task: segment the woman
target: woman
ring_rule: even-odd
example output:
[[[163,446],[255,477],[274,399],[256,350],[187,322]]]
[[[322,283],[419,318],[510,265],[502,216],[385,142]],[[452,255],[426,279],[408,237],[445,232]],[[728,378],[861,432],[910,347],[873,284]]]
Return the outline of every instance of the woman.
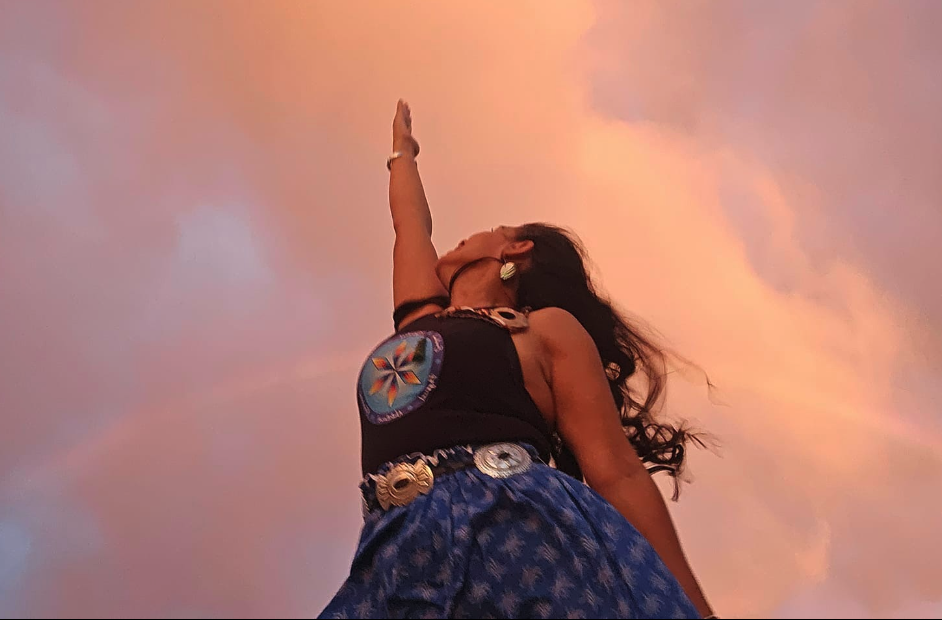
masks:
[[[415,161],[419,148],[412,136],[410,109],[400,100],[393,125],[389,199],[395,233],[393,286],[395,335],[375,348],[358,377],[365,522],[350,575],[321,617],[406,617],[503,618],[616,617],[675,618],[709,617],[713,614],[684,556],[664,501],[649,472],[663,469],[676,475],[683,463],[687,432],[653,421],[651,412],[662,386],[663,357],[593,290],[579,245],[561,229],[540,223],[498,228],[473,235],[440,258],[431,241],[431,217]],[[639,399],[626,383],[637,370],[647,374],[648,395]]]

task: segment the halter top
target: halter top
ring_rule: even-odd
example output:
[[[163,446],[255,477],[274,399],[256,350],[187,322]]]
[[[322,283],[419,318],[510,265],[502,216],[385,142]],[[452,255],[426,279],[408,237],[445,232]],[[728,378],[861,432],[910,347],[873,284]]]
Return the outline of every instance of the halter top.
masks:
[[[526,316],[512,311],[496,310],[450,309],[443,312],[424,316],[410,323],[377,346],[364,363],[357,384],[362,443],[362,468],[364,474],[375,472],[384,463],[414,452],[429,453],[437,449],[460,445],[513,441],[529,443],[535,447],[545,462],[550,462],[552,431],[526,389],[520,362],[510,331],[526,327]]]

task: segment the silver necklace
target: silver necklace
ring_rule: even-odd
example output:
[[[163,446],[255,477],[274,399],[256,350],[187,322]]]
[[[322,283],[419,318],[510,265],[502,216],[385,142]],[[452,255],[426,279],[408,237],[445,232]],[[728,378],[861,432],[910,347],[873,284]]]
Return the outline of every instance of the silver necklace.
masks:
[[[512,333],[523,331],[527,329],[529,324],[528,319],[529,308],[525,308],[521,311],[508,307],[478,308],[463,306],[451,306],[435,314],[437,317],[458,316],[467,316],[471,318],[479,318],[495,324],[506,329]]]

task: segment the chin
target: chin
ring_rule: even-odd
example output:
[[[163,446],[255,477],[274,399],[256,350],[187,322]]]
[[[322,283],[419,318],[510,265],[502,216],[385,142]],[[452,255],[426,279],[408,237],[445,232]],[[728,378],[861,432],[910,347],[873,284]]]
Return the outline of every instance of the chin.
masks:
[[[440,257],[435,266],[435,273],[438,278],[443,284],[447,288],[448,283],[453,274],[463,263],[457,248]]]
[[[440,256],[436,264],[436,272],[443,268],[447,268],[449,264],[455,265],[460,262],[459,249],[455,248]]]
[[[434,269],[436,275],[439,280],[443,282],[443,284],[447,289],[447,284],[444,279],[444,271],[447,267],[447,264],[443,261],[444,257],[441,257],[437,262]]]

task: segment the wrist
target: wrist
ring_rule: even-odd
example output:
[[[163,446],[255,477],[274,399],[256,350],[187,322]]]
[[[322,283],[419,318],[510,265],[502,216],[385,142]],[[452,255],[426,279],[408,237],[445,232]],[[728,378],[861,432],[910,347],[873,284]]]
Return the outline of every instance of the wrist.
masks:
[[[414,151],[408,147],[404,147],[398,146],[393,148],[393,153],[397,154],[397,159],[410,160],[414,160],[415,158]]]
[[[396,161],[403,160],[409,162],[413,165],[415,165],[415,157],[408,151],[396,150],[387,157],[386,166],[388,170],[392,171],[392,166]]]
[[[398,139],[393,142],[393,151],[397,151],[402,153],[404,157],[414,158],[417,156],[419,148],[416,140],[410,136],[410,137]]]

